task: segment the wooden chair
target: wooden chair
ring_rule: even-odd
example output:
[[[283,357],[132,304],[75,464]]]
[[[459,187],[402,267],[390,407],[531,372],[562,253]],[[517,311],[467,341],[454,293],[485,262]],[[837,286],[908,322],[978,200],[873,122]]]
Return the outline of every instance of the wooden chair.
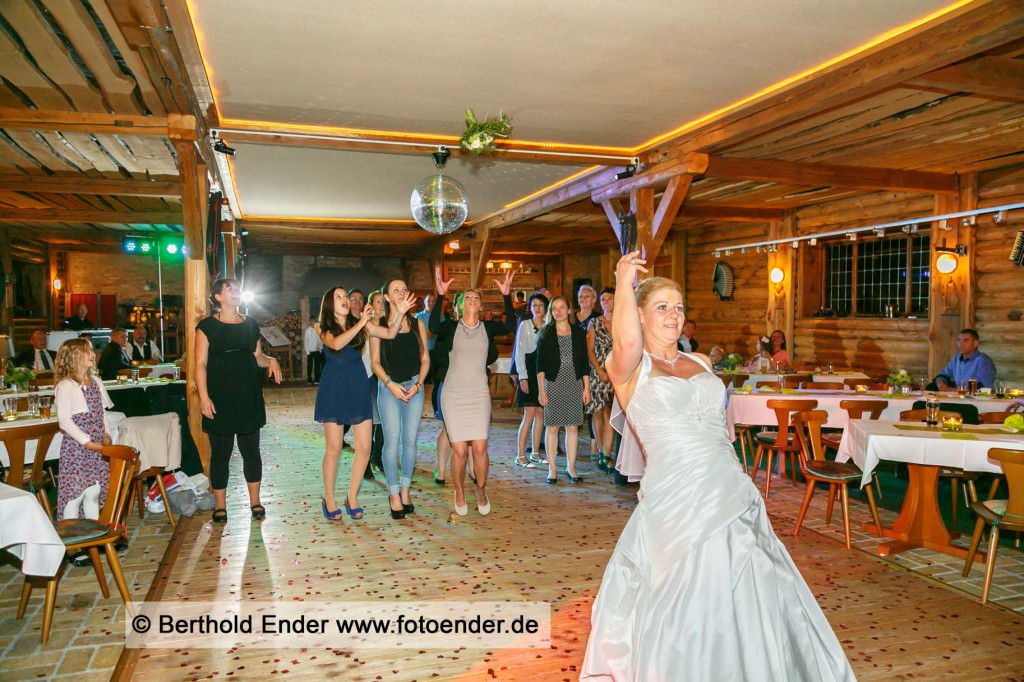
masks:
[[[867,400],[848,399],[840,401],[839,406],[846,411],[849,419],[865,419],[878,420],[888,405],[888,400],[873,399]],[[822,434],[822,441],[824,446],[838,451],[842,436],[842,431]],[[879,498],[883,498],[877,474],[872,480]]]
[[[776,390],[776,391],[780,389],[780,385],[778,381],[760,381],[755,383],[755,388],[759,389],[765,387],[770,388]]]
[[[734,424],[734,431],[740,443],[741,451],[741,459],[745,473],[749,473],[748,457],[753,462],[755,450],[753,434],[755,426],[743,424]],[[743,373],[737,373],[730,375],[724,375],[731,378],[731,384],[734,389],[741,389],[749,379],[749,374]],[[729,382],[726,382],[726,386],[729,387]]]
[[[104,548],[116,585],[129,611],[133,612],[131,598],[114,545],[123,537],[120,521],[124,515],[133,474],[138,465],[138,451],[130,447],[118,445],[106,445],[101,453],[110,459],[110,480],[107,496],[98,520],[78,519],[64,520],[56,523],[56,529],[69,553],[85,550],[89,553],[103,596],[109,598],[109,592],[100,562],[99,547]],[[58,584],[64,568],[63,564],[54,577],[47,579],[41,639],[43,644],[47,643],[52,620]],[[32,581],[27,575],[16,616],[20,620],[24,615],[32,589]]]
[[[1005,412],[996,412],[980,413],[978,416],[978,420],[979,424],[1002,425],[1007,418],[1016,413],[1014,412],[1009,411]]]
[[[875,383],[872,380],[864,378],[848,378],[843,380],[844,384],[854,390],[858,385],[869,385]]]
[[[811,388],[821,390],[843,390],[848,387],[842,382],[821,382],[811,381],[809,387],[806,383],[804,388]]]
[[[47,373],[38,374],[34,379],[30,381],[30,386],[37,387],[51,387],[55,385],[55,375],[51,372],[45,372]]]
[[[154,476],[165,508],[165,512],[172,527],[176,528],[176,521],[168,497],[163,478],[164,468],[155,466],[137,473],[132,478],[132,483],[126,510],[129,515],[136,501],[138,505],[138,513],[140,520],[144,518],[144,507],[146,496],[144,484],[145,480]]]
[[[873,391],[889,391],[890,385],[886,383],[867,383],[868,390]]]
[[[140,378],[148,378],[152,373],[153,369],[150,367],[143,367],[138,367],[128,368],[117,370],[117,376],[126,376],[130,377],[133,371],[138,370]]]
[[[823,410],[800,411],[791,417],[801,449],[799,453],[801,468],[807,481],[807,488],[793,534],[796,538],[801,526],[818,482],[828,483],[829,493],[826,515],[826,524],[830,524],[836,491],[839,490],[843,512],[843,521],[846,549],[851,549],[848,483],[862,480],[862,472],[853,463],[841,463],[825,459],[821,438],[821,429],[829,414]],[[869,506],[877,533],[882,538],[882,528],[871,488],[869,484],[865,489]]]
[[[952,522],[955,527],[958,516],[957,512],[958,502],[958,488],[962,487],[965,501],[965,506],[969,506],[978,500],[976,485],[979,476],[978,472],[968,472],[960,469],[942,468],[939,473],[940,477],[949,478],[951,487],[952,517]],[[903,410],[900,414],[900,421],[922,422],[926,420],[926,409]],[[947,410],[940,410],[939,415],[940,422],[950,417],[962,418],[963,415],[959,412]]]
[[[801,383],[807,384],[812,382],[812,374],[791,374],[783,376],[783,387],[788,388],[798,388]]]
[[[987,603],[993,575],[1000,532],[1004,530],[1024,532],[1024,451],[995,448],[988,450],[988,458],[1000,462],[1008,482],[1009,495],[1007,500],[972,501],[971,508],[978,516],[963,572],[964,577],[968,576],[980,542],[985,522],[991,525],[988,544],[982,594],[982,604]]]
[[[776,432],[763,431],[756,435],[758,447],[751,473],[752,480],[756,480],[756,475],[763,455],[767,452],[765,498],[769,498],[770,492],[771,470],[773,457],[776,452],[782,457],[789,456],[791,473],[794,485],[796,485],[796,464],[794,460],[800,450],[800,445],[790,430],[792,413],[815,409],[817,405],[817,400],[781,399],[767,400],[767,407],[775,411],[778,428]],[[782,476],[785,473],[783,464]]]
[[[44,467],[46,455],[53,439],[59,430],[59,424],[55,421],[46,423],[11,428],[0,430],[0,442],[3,442],[8,454],[10,463],[5,482],[9,485],[26,490],[34,494],[49,516],[53,518],[47,494],[46,471]],[[35,454],[30,472],[26,477],[25,464],[26,442],[37,440]]]

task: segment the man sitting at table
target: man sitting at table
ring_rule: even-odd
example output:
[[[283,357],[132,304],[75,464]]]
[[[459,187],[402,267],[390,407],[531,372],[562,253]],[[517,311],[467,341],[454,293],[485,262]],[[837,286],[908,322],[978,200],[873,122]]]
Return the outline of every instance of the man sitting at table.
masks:
[[[993,387],[996,374],[996,367],[990,356],[978,350],[980,339],[976,329],[962,329],[957,338],[957,346],[959,353],[951,359],[947,366],[934,380],[932,390],[956,389],[961,382],[966,382],[972,379],[977,379],[979,387]]]
[[[36,371],[52,371],[54,368],[54,354],[46,349],[47,339],[45,332],[41,330],[35,330],[31,337],[31,347],[16,356],[13,361],[14,365],[20,367],[28,367]]]
[[[128,349],[133,362],[150,365],[154,365],[163,361],[163,357],[153,340],[148,340],[148,332],[146,327],[139,325],[133,331],[132,340]]]
[[[132,368],[132,364],[128,352],[127,331],[121,327],[113,330],[110,337],[111,341],[104,349],[97,364],[97,368],[103,381],[116,379],[119,370]]]
[[[82,303],[77,306],[76,315],[65,319],[62,325],[63,329],[76,331],[96,328],[95,324],[87,318],[88,312],[88,308],[86,304]]]

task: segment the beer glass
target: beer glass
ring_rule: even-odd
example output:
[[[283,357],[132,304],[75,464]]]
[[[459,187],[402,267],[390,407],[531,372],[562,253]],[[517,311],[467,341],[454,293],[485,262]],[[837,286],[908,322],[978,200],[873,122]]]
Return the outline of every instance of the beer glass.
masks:
[[[968,380],[968,393],[973,396],[977,394],[977,391],[979,387],[979,382],[977,378],[973,377]]]
[[[1005,398],[1006,386],[1006,382],[998,379],[995,383],[994,389],[996,398],[1001,399]]]
[[[139,381],[140,373],[138,369],[134,368],[131,371],[131,382],[138,385]]]
[[[48,396],[39,396],[39,417],[47,419],[51,417],[51,413],[52,397]]]
[[[2,417],[4,421],[14,421],[17,417],[17,406],[18,402],[16,398],[5,398],[2,402]]]
[[[926,424],[931,427],[937,426],[939,420],[940,406],[940,401],[938,397],[934,396],[929,396],[926,401]]]
[[[968,392],[968,381],[959,381],[958,384],[958,398],[965,398]]]
[[[39,415],[39,407],[38,396],[34,395],[28,395],[27,400],[28,414],[30,418],[37,418]]]

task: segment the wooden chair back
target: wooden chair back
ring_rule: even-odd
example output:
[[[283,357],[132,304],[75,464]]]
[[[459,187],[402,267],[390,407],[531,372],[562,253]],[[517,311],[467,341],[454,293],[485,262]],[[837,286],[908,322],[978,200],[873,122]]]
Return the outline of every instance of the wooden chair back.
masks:
[[[10,463],[8,470],[6,483],[16,488],[25,488],[26,482],[31,483],[33,491],[40,490],[43,484],[44,465],[46,456],[53,439],[59,430],[58,421],[10,428],[0,430],[0,442],[3,442],[8,454]],[[25,464],[26,442],[37,440],[35,456],[33,460],[30,478],[26,481],[24,471]]]
[[[993,448],[988,451],[988,458],[1000,462],[1007,479],[1009,494],[1006,511],[999,523],[1001,528],[1015,530],[1024,531],[1024,451],[998,448]]]
[[[913,410],[900,411],[900,421],[909,422],[924,422],[926,419],[927,409],[915,409]],[[945,419],[954,417],[959,418],[963,417],[960,413],[951,411],[939,410],[939,418],[940,422]]]
[[[805,385],[805,388],[810,388],[822,390],[843,390],[848,387],[842,382],[824,382],[812,381],[809,386]]]
[[[870,379],[864,378],[848,378],[843,380],[844,384],[854,390],[858,385],[869,385],[874,382]]]
[[[798,441],[800,445],[800,456],[802,465],[806,472],[806,463],[807,459],[820,460],[825,460],[824,450],[821,437],[822,427],[828,418],[828,413],[824,410],[804,410],[796,413],[792,416],[792,420]]]
[[[737,373],[732,375],[732,386],[737,389],[741,388],[747,382],[749,378],[749,374],[741,373]]]
[[[759,388],[766,387],[777,390],[781,389],[778,381],[760,381],[755,383],[755,388]]]
[[[117,376],[128,376],[130,377],[133,370],[138,370],[140,378],[146,378],[150,376],[153,371],[151,367],[134,367],[132,368],[125,368],[117,371]]]
[[[55,375],[51,372],[41,374],[37,375],[34,379],[30,381],[30,385],[36,387],[50,387],[55,385]]]
[[[840,408],[844,409],[848,414],[849,419],[865,419],[864,415],[868,414],[868,419],[877,420],[888,406],[888,400],[851,400],[840,401]]]
[[[138,466],[139,458],[138,450],[129,446],[119,445],[105,445],[100,453],[110,459],[110,479],[107,496],[98,520],[103,523],[114,525],[122,524],[126,513],[133,476]]]
[[[767,407],[775,412],[778,427],[775,448],[793,451],[798,451],[800,447],[798,442],[789,445],[789,435],[791,424],[791,415],[795,412],[814,410],[817,406],[817,400],[799,399],[771,399],[766,402]]]
[[[978,417],[978,424],[997,424],[1002,425],[1005,419],[1016,413],[1007,411],[1008,412],[998,412],[980,413]]]

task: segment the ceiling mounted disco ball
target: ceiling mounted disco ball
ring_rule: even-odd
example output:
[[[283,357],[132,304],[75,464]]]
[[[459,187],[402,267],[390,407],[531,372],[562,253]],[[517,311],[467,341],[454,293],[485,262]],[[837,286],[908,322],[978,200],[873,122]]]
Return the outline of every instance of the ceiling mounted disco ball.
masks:
[[[412,192],[410,203],[411,212],[418,225],[432,234],[443,235],[448,234],[461,227],[468,215],[468,202],[465,189],[458,181],[441,173],[451,151],[442,146],[432,157],[440,173],[426,178],[417,185]]]

